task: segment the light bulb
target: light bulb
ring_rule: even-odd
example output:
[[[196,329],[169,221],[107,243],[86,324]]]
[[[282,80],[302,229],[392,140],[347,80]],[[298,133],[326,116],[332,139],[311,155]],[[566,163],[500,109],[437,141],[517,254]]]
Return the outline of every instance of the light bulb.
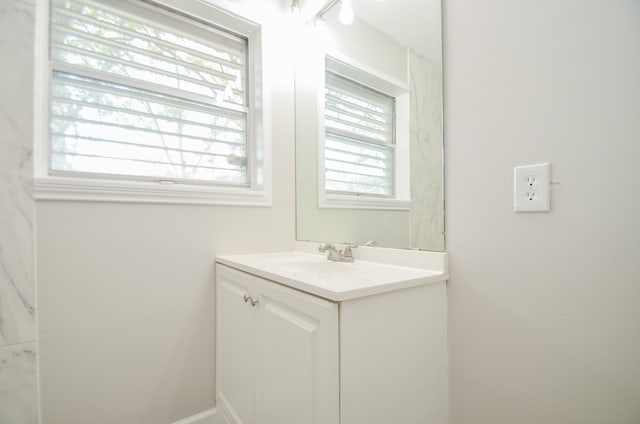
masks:
[[[289,11],[291,15],[298,16],[301,14],[301,10],[299,4],[299,0],[293,0],[290,7]]]
[[[348,25],[352,23],[354,19],[354,12],[351,4],[351,0],[341,0],[341,8],[338,16],[341,23],[345,25]]]

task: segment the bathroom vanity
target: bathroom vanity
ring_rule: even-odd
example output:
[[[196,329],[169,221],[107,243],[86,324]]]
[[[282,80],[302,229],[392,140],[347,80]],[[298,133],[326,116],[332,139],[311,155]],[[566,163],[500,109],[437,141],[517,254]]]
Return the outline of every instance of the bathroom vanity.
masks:
[[[328,261],[323,255],[294,252],[227,256],[218,257],[216,268],[216,343],[216,398],[218,411],[227,424],[445,424],[447,420],[446,273],[442,270],[430,270],[358,260],[351,264]]]

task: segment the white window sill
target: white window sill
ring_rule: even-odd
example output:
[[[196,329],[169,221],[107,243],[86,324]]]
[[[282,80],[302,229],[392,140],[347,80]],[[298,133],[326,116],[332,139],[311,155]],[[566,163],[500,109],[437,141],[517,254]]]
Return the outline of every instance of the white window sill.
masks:
[[[148,203],[218,205],[267,207],[271,206],[271,197],[267,191],[233,187],[217,187],[181,184],[165,184],[150,182],[138,182],[111,180],[56,177],[47,176],[34,178],[34,198],[40,200],[66,200],[112,202]]]
[[[328,194],[324,197],[319,199],[319,208],[350,209],[383,210],[392,210],[405,211],[410,210],[411,204],[410,200],[384,198],[360,196],[355,196],[331,194]]]

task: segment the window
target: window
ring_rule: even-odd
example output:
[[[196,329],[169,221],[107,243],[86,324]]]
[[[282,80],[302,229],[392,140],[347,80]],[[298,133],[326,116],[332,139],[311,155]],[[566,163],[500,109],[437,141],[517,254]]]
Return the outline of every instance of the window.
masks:
[[[389,197],[393,196],[394,192],[394,98],[384,94],[327,70],[325,80],[325,141],[324,145],[325,173],[325,190],[329,192],[357,195],[375,195]]]
[[[251,82],[255,80],[250,64],[259,57],[251,43],[258,26],[199,2],[174,2],[181,10],[140,1],[116,0],[52,0],[50,10],[49,55],[49,136],[47,176],[107,180],[120,187],[124,181],[163,188],[176,184],[182,187],[256,189],[262,186],[263,173],[259,165],[256,135],[260,119],[252,91]]]

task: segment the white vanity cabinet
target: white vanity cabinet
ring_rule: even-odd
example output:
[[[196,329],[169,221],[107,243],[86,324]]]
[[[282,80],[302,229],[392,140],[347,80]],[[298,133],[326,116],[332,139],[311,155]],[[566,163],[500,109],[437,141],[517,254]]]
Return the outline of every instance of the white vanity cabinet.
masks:
[[[216,400],[218,410],[229,424],[444,424],[448,422],[446,312],[446,287],[444,278],[367,295],[328,299],[291,287],[286,278],[281,279],[274,273],[264,274],[234,258],[239,262],[223,259],[228,266],[218,263],[216,272],[217,314]]]
[[[216,274],[217,315],[216,320],[217,341],[216,352],[216,392],[217,408],[230,424],[314,424],[339,422],[338,323],[338,304],[282,286],[255,276],[218,264]]]

